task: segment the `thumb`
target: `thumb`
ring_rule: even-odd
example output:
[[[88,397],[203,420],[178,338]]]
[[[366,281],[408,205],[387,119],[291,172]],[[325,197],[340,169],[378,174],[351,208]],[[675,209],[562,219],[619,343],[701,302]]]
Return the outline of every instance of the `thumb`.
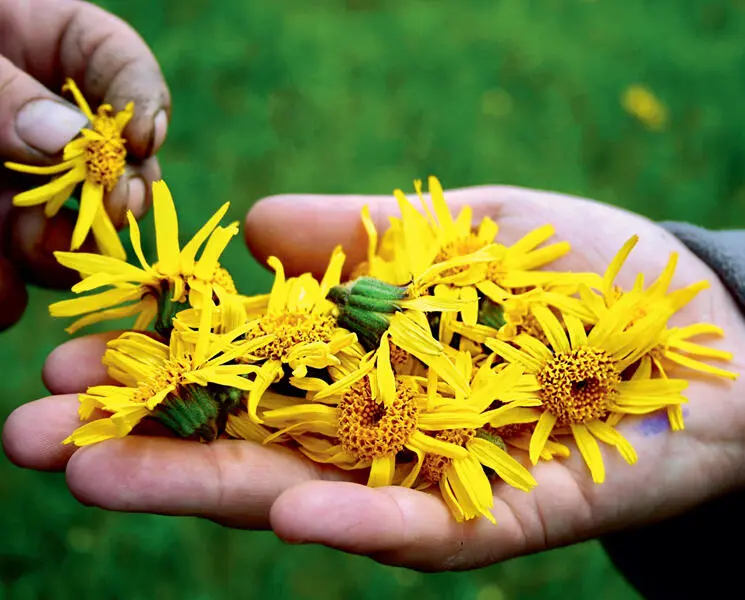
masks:
[[[44,164],[61,151],[65,145],[78,135],[80,129],[87,125],[88,119],[78,108],[53,93],[4,57],[0,55],[0,157],[5,160],[25,163]]]

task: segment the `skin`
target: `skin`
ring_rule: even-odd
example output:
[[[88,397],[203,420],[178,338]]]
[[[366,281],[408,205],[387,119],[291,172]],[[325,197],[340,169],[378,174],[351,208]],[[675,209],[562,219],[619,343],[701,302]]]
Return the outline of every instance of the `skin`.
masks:
[[[23,2],[0,2],[0,162],[11,161],[37,165],[59,163],[59,154],[47,154],[25,142],[18,118],[24,107],[37,100],[48,99],[69,105],[70,96],[59,96],[65,77],[73,78],[94,110],[101,103],[109,103],[121,111],[130,99],[135,102],[135,116],[124,131],[131,164],[117,186],[103,200],[116,227],[123,227],[128,207],[139,218],[149,209],[151,182],[160,178],[160,168],[154,154],[165,140],[170,108],[170,96],[157,62],[145,42],[129,25],[94,5],[74,0],[27,0]],[[52,252],[68,249],[76,215],[65,208],[52,219],[44,218],[42,207],[12,208],[12,196],[44,182],[44,178],[19,175],[0,167],[0,330],[12,325],[22,315],[26,302],[26,282],[55,287],[68,287],[74,274],[56,264]]]
[[[380,562],[428,571],[469,569],[652,522],[681,513],[709,499],[741,488],[745,468],[743,384],[686,374],[689,379],[686,431],[649,433],[649,423],[631,417],[619,427],[640,454],[638,464],[628,467],[612,448],[603,448],[608,473],[605,485],[594,485],[576,449],[570,459],[539,464],[533,471],[540,485],[529,495],[499,483],[494,485],[496,528],[484,519],[457,525],[439,496],[401,488],[370,489],[350,481],[343,472],[318,466],[285,449],[237,440],[221,440],[208,445],[143,434],[76,450],[59,442],[78,426],[76,392],[108,380],[100,361],[107,335],[77,338],[56,349],[48,358],[43,375],[52,396],[21,406],[9,417],[2,434],[6,455],[19,466],[40,470],[65,470],[70,491],[83,503],[112,510],[198,516],[232,527],[272,530],[290,543],[316,543],[367,556]],[[637,272],[645,272],[649,283],[661,272],[671,250],[681,254],[673,289],[706,278],[712,285],[676,316],[673,323],[714,322],[725,329],[727,336],[710,344],[735,352],[732,370],[743,371],[745,319],[713,272],[671,235],[657,225],[637,215],[589,200],[516,188],[490,186],[451,191],[445,194],[454,212],[465,203],[474,207],[475,220],[488,214],[500,224],[499,241],[510,244],[538,225],[554,223],[558,239],[570,240],[575,252],[554,264],[556,269],[603,271],[619,247],[635,232],[641,239],[618,280],[621,285],[630,286]],[[322,272],[332,247],[339,242],[348,250],[350,267],[365,257],[366,238],[358,214],[366,202],[381,231],[397,207],[391,197],[278,196],[259,201],[247,216],[245,231],[251,252],[262,261],[271,253],[281,258],[289,273]]]

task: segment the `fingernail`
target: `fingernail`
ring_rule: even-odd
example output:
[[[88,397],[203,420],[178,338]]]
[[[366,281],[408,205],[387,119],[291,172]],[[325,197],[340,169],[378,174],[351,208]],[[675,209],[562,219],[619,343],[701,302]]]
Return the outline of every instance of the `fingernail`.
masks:
[[[131,210],[135,217],[141,217],[144,212],[146,193],[146,186],[144,180],[139,177],[134,177],[130,179],[128,186],[128,208]]]
[[[168,118],[165,110],[160,110],[154,118],[154,133],[152,154],[156,154],[162,146],[166,138],[168,126]]]
[[[22,107],[16,118],[16,131],[20,138],[27,144],[35,149],[50,155],[58,154],[64,147],[68,143],[78,135],[81,129],[88,124],[88,119],[84,114],[74,107],[60,101],[43,99],[30,101]]]

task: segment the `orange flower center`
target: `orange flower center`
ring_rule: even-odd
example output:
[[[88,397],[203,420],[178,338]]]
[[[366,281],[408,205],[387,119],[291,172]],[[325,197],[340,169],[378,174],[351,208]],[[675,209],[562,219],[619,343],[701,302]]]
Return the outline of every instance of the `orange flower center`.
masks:
[[[427,454],[423,460],[420,472],[420,476],[425,480],[431,483],[438,483],[442,478],[447,468],[451,465],[452,459],[435,454]],[[465,447],[468,442],[476,436],[476,429],[454,429],[439,432],[434,437],[438,440],[451,443]]]
[[[347,390],[338,406],[338,438],[344,449],[359,459],[366,460],[398,453],[403,449],[405,444],[416,429],[418,410],[413,392],[408,386],[398,384],[397,389],[397,396],[390,406],[386,406],[372,397],[369,380],[365,378]]]
[[[331,315],[315,314],[304,312],[284,312],[276,315],[265,315],[259,319],[246,335],[246,339],[253,339],[270,334],[277,336],[270,343],[254,351],[255,355],[261,358],[280,360],[286,360],[291,352],[299,345],[317,342],[329,343],[334,332],[336,323]]]
[[[553,359],[547,363],[537,375],[541,388],[540,395],[546,409],[557,417],[560,425],[586,423],[607,415],[621,379],[613,360],[605,351],[587,346],[583,346],[569,351],[556,353]]]
[[[177,386],[183,383],[183,378],[184,374],[189,373],[193,368],[191,363],[192,359],[190,355],[186,354],[182,357],[169,359],[164,362],[155,375],[139,384],[132,398],[133,402],[138,402],[145,403],[165,388]]]
[[[125,170],[127,153],[125,147],[126,141],[122,137],[118,126],[114,118],[109,115],[112,111],[111,106],[100,106],[93,122],[93,129],[100,135],[100,139],[89,140],[86,149],[87,180],[103,186],[109,193],[116,185]]]

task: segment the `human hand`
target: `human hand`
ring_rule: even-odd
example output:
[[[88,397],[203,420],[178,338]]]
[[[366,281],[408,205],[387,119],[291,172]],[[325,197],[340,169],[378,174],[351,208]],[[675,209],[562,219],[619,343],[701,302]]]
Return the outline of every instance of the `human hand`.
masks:
[[[350,474],[314,464],[288,449],[232,439],[203,444],[149,435],[130,436],[77,450],[60,443],[78,425],[76,392],[108,380],[100,361],[107,336],[91,336],[71,341],[51,353],[43,377],[54,396],[26,404],[12,413],[5,426],[3,438],[6,454],[18,465],[41,470],[66,470],[69,489],[81,502],[113,510],[201,516],[235,528],[271,529],[288,542],[320,543],[349,552],[367,555],[383,563],[433,571],[472,568],[672,516],[740,486],[745,462],[743,384],[683,374],[689,380],[686,430],[670,434],[665,417],[626,418],[618,427],[640,455],[637,465],[627,466],[615,452],[604,454],[609,476],[603,485],[594,484],[576,448],[569,459],[539,463],[533,470],[539,486],[528,494],[499,483],[494,485],[496,527],[483,519],[458,525],[439,496],[400,487],[368,488],[348,480]],[[501,225],[497,240],[508,245],[547,221],[555,225],[558,239],[571,241],[574,250],[551,268],[602,273],[615,253],[633,233],[641,239],[621,273],[619,283],[628,289],[638,271],[651,280],[661,272],[672,250],[681,253],[673,289],[707,278],[712,285],[675,316],[674,323],[711,322],[725,329],[727,337],[712,344],[735,353],[734,371],[743,371],[745,319],[713,272],[664,229],[642,217],[602,204],[566,196],[507,187],[481,187],[445,193],[453,212],[470,203],[476,219],[489,215]],[[337,197],[286,196],[267,199],[255,205],[246,222],[246,238],[253,253],[262,260],[272,253],[281,259],[289,273],[322,272],[333,246],[340,242],[348,253],[349,268],[365,258],[366,235],[358,217],[363,204],[368,204],[380,231],[397,211],[393,197]]]
[[[59,153],[87,124],[87,118],[70,102],[58,95],[67,76],[72,78],[93,106],[106,101],[119,111],[130,101],[134,101],[136,112],[124,132],[130,164],[115,188],[103,198],[108,213],[117,229],[125,224],[127,208],[138,217],[148,211],[151,182],[160,178],[160,168],[154,155],[165,140],[170,106],[169,93],[156,60],[144,41],[124,22],[94,5],[79,1],[29,0],[25,2],[0,2],[0,166],[5,161],[36,165],[59,163]],[[58,265],[53,255],[54,250],[69,250],[76,214],[64,208],[52,219],[45,218],[42,207],[13,208],[13,195],[40,184],[38,177],[23,177],[0,167],[0,331],[20,319],[27,301],[26,282],[55,287],[68,287],[76,274]]]

